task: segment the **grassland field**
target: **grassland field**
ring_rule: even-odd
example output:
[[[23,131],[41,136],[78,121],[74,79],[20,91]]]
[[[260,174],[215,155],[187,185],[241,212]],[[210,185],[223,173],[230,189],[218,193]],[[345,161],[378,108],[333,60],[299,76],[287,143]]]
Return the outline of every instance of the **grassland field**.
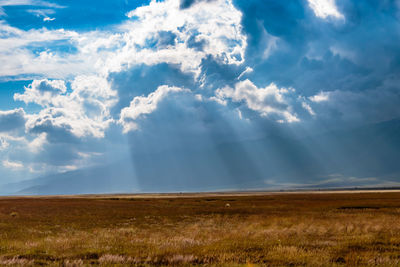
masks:
[[[15,265],[83,266],[88,265],[113,266],[286,266],[400,266],[400,192],[396,191],[350,192],[243,193],[128,195],[61,196],[47,197],[0,197],[0,266]]]

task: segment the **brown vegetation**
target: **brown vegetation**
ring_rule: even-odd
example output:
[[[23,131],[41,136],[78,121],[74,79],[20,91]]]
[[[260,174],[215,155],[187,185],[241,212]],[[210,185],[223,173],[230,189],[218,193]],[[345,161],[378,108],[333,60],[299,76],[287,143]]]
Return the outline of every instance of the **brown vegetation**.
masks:
[[[237,195],[227,195],[154,198],[126,197],[38,198],[0,198],[0,265],[30,265],[45,264],[71,266],[97,264],[105,266],[136,265],[232,265],[259,265],[284,266],[288,265],[333,266],[362,266],[371,265],[400,266],[400,194],[395,192],[381,193],[365,193],[326,194],[299,193],[295,194]]]

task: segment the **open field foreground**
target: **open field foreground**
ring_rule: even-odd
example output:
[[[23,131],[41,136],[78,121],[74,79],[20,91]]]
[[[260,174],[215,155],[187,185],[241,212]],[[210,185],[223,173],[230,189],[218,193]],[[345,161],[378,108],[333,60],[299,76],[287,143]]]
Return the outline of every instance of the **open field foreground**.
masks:
[[[185,197],[158,196],[153,198],[137,196],[55,197],[5,197],[0,199],[0,265],[53,265],[74,266],[97,264],[104,266],[135,265],[145,266],[160,265],[258,266],[290,266],[364,266],[369,265],[400,266],[400,192],[359,192],[355,193],[302,193],[260,194],[182,195]]]

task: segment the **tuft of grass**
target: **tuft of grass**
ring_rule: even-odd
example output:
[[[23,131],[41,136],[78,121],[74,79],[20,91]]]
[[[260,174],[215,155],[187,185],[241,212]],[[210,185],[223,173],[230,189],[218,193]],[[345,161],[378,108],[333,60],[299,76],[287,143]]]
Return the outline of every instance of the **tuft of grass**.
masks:
[[[16,211],[10,213],[11,218],[12,217],[17,217],[18,216],[18,212],[14,212]]]

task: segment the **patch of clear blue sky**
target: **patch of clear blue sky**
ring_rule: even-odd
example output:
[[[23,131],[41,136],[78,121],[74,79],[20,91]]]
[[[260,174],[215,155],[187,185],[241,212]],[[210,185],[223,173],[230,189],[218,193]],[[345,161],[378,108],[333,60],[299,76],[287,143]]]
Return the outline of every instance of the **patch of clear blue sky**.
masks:
[[[149,4],[150,0],[99,0],[95,1],[89,0],[75,0],[71,1],[48,1],[58,5],[63,8],[55,8],[43,6],[7,6],[3,7],[7,16],[5,19],[11,26],[26,30],[45,27],[49,29],[60,29],[84,31],[89,30],[93,30],[116,24],[126,19],[126,13],[140,6]],[[52,21],[43,21],[43,16],[39,16],[34,13],[30,13],[29,10],[44,10],[52,9],[55,13],[51,14],[47,16],[56,19]]]
[[[5,82],[0,82],[0,110],[8,110],[20,107],[22,103],[16,103],[13,99],[14,94],[17,93],[23,93],[24,89],[24,86],[26,86],[31,82],[29,81],[9,81]]]

